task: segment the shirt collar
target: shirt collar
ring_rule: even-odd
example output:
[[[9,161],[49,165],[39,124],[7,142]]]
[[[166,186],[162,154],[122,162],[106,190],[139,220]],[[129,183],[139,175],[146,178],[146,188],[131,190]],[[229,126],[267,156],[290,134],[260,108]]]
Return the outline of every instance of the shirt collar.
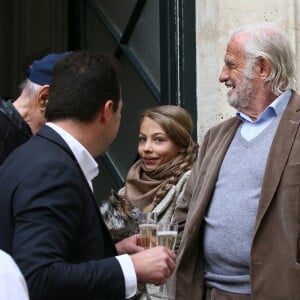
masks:
[[[84,146],[76,139],[66,131],[62,128],[55,124],[47,121],[46,125],[50,127],[54,130],[62,137],[69,147],[73,153],[77,160],[84,174],[91,188],[93,189],[92,184],[92,180],[98,175],[99,171],[98,165],[97,163]]]
[[[292,94],[291,90],[287,90],[273,101],[260,115],[257,119],[253,121],[249,116],[244,113],[240,111],[236,113],[236,116],[243,121],[246,121],[252,123],[257,123],[262,122],[272,117],[281,115],[282,113],[285,109],[290,99]]]

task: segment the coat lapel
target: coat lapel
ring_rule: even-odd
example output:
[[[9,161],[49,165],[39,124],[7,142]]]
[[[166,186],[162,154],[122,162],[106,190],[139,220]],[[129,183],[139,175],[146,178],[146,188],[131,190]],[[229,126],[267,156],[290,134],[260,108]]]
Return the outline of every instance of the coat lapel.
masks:
[[[287,107],[283,114],[274,137],[268,157],[260,198],[254,234],[255,234],[260,224],[262,219],[268,208],[273,198],[278,186],[285,167],[299,127],[300,121],[300,97],[293,92],[293,96],[289,102]]]

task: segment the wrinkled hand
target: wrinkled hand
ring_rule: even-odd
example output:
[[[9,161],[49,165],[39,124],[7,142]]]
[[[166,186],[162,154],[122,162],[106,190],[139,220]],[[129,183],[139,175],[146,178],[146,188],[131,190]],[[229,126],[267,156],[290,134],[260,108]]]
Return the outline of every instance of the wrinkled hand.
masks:
[[[176,264],[176,256],[173,252],[166,248],[161,246],[156,246],[158,247],[151,248],[135,254],[131,255],[131,258],[133,262],[137,277],[138,282],[147,283],[160,284],[164,283],[167,278],[171,275],[175,268]]]
[[[140,234],[135,234],[131,236],[127,238],[126,238],[115,244],[118,254],[133,254],[144,250],[144,248],[140,246]]]

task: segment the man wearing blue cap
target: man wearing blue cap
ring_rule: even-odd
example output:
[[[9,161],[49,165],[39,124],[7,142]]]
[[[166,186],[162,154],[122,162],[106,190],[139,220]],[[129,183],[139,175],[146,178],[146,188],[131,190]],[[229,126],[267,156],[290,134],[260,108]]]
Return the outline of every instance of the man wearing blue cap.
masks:
[[[15,148],[28,140],[45,122],[44,114],[46,105],[48,101],[48,92],[52,77],[53,67],[57,60],[71,52],[63,52],[65,53],[49,54],[39,60],[35,60],[28,69],[27,78],[20,86],[21,92],[20,96],[14,101],[5,101],[0,98],[0,166],[6,158]]]

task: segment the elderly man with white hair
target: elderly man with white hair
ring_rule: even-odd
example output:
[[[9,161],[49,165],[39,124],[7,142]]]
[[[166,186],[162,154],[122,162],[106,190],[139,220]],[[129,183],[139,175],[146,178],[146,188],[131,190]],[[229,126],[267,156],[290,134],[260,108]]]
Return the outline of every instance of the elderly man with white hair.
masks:
[[[46,105],[48,101],[49,86],[51,82],[53,67],[57,60],[67,55],[72,52],[65,52],[61,53],[51,53],[38,60],[35,60],[28,69],[27,74],[27,78],[20,84],[21,93],[18,98],[13,101],[10,100],[6,101],[0,98],[0,166],[5,159],[15,148],[28,140],[32,135],[36,133],[45,122],[45,117],[44,117]]]

